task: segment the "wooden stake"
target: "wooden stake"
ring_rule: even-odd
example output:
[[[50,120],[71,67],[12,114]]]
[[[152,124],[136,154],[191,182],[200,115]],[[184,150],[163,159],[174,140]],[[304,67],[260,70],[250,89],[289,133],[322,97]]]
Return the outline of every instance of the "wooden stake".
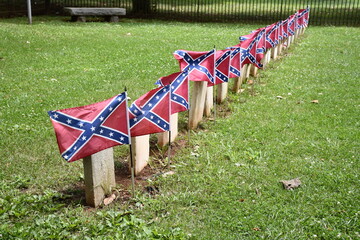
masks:
[[[190,114],[189,125],[189,129],[193,129],[197,128],[198,124],[202,119],[203,115],[207,88],[207,82],[205,81],[195,81],[194,84],[192,91]]]

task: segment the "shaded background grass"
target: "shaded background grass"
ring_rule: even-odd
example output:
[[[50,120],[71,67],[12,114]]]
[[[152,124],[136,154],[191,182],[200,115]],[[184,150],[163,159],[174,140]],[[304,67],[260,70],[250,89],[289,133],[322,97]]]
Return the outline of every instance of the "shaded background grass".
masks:
[[[179,70],[171,53],[178,49],[200,51],[211,50],[215,44],[218,49],[237,44],[237,37],[261,26],[255,25],[187,23],[127,20],[117,24],[99,22],[79,23],[64,22],[65,18],[35,18],[33,26],[27,26],[25,17],[2,21],[0,31],[0,116],[0,178],[2,182],[0,208],[2,223],[0,230],[12,232],[14,236],[35,237],[26,232],[33,228],[39,233],[38,237],[48,238],[52,232],[57,237],[107,236],[123,230],[124,237],[137,239],[130,232],[142,232],[140,239],[149,238],[146,227],[150,221],[152,229],[172,230],[163,234],[174,238],[189,237],[178,232],[190,233],[197,239],[287,238],[292,239],[317,237],[328,238],[359,238],[359,91],[358,82],[360,75],[358,64],[360,60],[359,50],[355,47],[359,40],[359,28],[310,27],[303,40],[291,48],[286,57],[272,64],[256,81],[254,97],[249,90],[240,95],[230,94],[228,105],[232,115],[202,124],[205,131],[192,132],[190,145],[174,158],[175,175],[154,182],[161,190],[159,195],[152,197],[141,193],[130,213],[146,221],[124,219],[120,212],[130,210],[118,204],[94,214],[86,212],[78,202],[64,201],[61,191],[82,182],[82,161],[68,164],[59,156],[54,134],[46,111],[83,105],[103,100],[122,92],[125,86],[133,100],[154,87],[153,83],[160,77]],[[278,181],[295,177],[301,177],[304,186],[294,191],[283,191]],[[126,146],[116,147],[117,156],[126,154]],[[128,223],[138,228],[124,230]],[[320,104],[310,104],[315,98]],[[120,227],[120,221],[128,222]]]

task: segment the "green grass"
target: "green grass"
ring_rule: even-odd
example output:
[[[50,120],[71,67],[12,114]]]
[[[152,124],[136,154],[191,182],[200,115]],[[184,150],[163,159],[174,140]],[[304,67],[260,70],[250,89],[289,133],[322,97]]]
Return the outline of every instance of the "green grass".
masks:
[[[67,164],[59,155],[52,127],[46,111],[83,105],[103,100],[122,92],[125,86],[133,100],[153,87],[158,78],[178,70],[178,66],[171,53],[178,49],[201,51],[210,50],[215,44],[218,49],[236,44],[239,36],[262,26],[231,24],[206,24],[129,20],[116,24],[99,22],[85,23],[64,22],[65,18],[35,18],[32,26],[26,25],[26,18],[3,20],[0,25],[0,160],[2,168],[0,172],[0,237],[25,239],[74,238],[102,238],[111,236],[116,239],[186,239],[190,235],[195,239],[306,239],[311,238],[334,239],[359,239],[359,110],[360,106],[358,89],[360,52],[355,47],[359,40],[359,28],[310,27],[299,43],[292,46],[285,57],[273,63],[256,79],[255,96],[251,95],[249,89],[240,95],[230,94],[227,105],[232,112],[229,116],[201,123],[205,129],[192,132],[190,144],[174,157],[173,169],[177,174],[149,182],[159,187],[161,193],[151,198],[138,187],[138,199],[128,204],[117,204],[93,212],[83,207],[81,198],[73,197],[82,194],[82,161]],[[301,177],[302,186],[294,191],[284,191],[278,181]],[[115,148],[117,159],[127,154],[127,147],[121,146]],[[320,104],[312,104],[311,100],[318,100]],[[276,99],[280,95],[285,99]]]

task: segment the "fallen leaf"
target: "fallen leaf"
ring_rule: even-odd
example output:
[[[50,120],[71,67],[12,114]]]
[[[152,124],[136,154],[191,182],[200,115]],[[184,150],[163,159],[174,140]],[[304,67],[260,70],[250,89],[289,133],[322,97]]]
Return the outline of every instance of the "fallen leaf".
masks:
[[[253,80],[249,80],[248,79],[247,84],[252,85],[254,83]]]
[[[318,103],[320,102],[317,100],[312,100],[311,103],[319,104]]]
[[[282,96],[278,96],[275,98],[282,99],[284,98]]]
[[[299,187],[301,184],[301,182],[299,178],[295,178],[295,179],[288,180],[284,180],[280,181],[283,185],[286,190],[293,190],[295,188]]]
[[[256,227],[251,230],[257,231],[261,231],[261,229]]]
[[[105,198],[103,202],[105,206],[110,204],[111,203],[115,200],[116,196],[117,195],[113,194],[109,197],[107,198]]]
[[[240,202],[244,202],[246,200],[244,199],[239,199]]]

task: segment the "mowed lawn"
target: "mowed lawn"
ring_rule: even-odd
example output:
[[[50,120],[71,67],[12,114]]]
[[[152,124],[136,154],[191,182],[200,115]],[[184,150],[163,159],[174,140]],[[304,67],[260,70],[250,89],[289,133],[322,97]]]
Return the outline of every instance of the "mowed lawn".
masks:
[[[67,163],[60,157],[47,111],[85,105],[107,99],[123,91],[126,86],[132,101],[154,87],[154,82],[160,77],[178,71],[178,65],[171,54],[178,49],[202,51],[225,48],[238,43],[238,37],[262,26],[258,25],[190,23],[128,20],[115,24],[100,22],[78,23],[66,22],[67,18],[44,18],[36,17],[32,26],[26,25],[26,18],[2,19],[0,26],[0,238],[40,239],[59,238],[172,239],[312,239],[355,239],[360,238],[359,149],[360,102],[359,95],[360,29],[341,27],[309,27],[304,35],[278,60],[270,64],[254,81],[253,92],[250,85],[244,85],[245,91],[240,94],[229,93],[228,101],[219,108],[216,121],[203,121],[200,129],[191,132],[190,142],[172,158],[174,175],[154,178],[148,184],[158,186],[159,192],[152,197],[137,186],[137,198],[127,202],[118,201],[111,205],[97,210],[86,208],[75,195],[80,195],[83,178],[82,162]],[[302,186],[292,191],[284,190],[279,181],[300,177]],[[128,146],[115,147],[116,160],[126,157]],[[181,121],[186,121],[186,114],[182,114]],[[224,114],[220,110],[228,110],[230,114]]]

